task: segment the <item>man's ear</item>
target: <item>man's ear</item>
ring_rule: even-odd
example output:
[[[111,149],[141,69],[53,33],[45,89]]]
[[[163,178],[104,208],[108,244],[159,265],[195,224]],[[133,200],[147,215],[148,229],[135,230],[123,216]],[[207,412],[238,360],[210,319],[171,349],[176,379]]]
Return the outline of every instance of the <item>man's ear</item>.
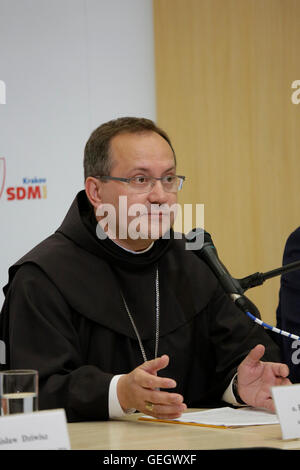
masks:
[[[85,188],[86,194],[90,202],[96,210],[98,207],[100,203],[101,205],[101,182],[97,179],[93,177],[88,177],[85,182]]]

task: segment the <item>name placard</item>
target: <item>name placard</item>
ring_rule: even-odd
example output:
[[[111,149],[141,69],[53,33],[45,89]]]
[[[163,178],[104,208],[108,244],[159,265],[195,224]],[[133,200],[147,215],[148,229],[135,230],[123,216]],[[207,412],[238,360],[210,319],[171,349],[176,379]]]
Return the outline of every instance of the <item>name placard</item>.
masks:
[[[55,410],[49,410],[23,414],[18,414],[0,417],[0,450],[71,450],[70,443],[65,412],[62,408]]]
[[[280,423],[282,434],[282,439],[291,439],[300,438],[300,384],[291,385],[281,386],[272,387],[272,394],[276,409],[276,412]]]

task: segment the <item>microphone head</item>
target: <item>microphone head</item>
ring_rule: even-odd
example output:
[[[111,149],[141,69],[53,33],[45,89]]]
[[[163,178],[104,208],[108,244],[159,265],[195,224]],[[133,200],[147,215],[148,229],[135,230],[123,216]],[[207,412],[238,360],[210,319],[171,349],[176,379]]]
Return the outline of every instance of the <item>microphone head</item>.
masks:
[[[191,246],[196,246],[193,248],[191,248],[195,254],[207,264],[213,272],[222,286],[225,292],[229,294],[237,294],[242,295],[243,291],[238,281],[232,277],[218,257],[218,254],[215,246],[214,245],[210,234],[203,229],[197,228],[189,232],[188,236],[191,241]],[[201,247],[199,242],[201,239]]]
[[[204,245],[209,244],[213,246],[213,242],[210,234],[202,228],[193,228],[186,236],[186,237],[189,241],[189,249],[196,251],[197,250],[199,255],[199,251],[201,251],[204,246]]]
[[[213,246],[213,242],[211,236],[208,232],[204,231],[204,244],[207,243],[212,244]]]

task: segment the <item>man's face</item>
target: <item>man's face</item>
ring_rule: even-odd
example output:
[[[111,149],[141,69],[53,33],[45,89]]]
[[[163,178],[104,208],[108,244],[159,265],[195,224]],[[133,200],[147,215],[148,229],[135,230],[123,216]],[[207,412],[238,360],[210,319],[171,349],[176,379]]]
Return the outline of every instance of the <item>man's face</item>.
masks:
[[[163,188],[161,181],[157,181],[150,191],[142,193],[137,192],[128,184],[123,182],[109,180],[99,182],[99,193],[101,200],[100,206],[104,204],[110,204],[114,206],[116,213],[116,241],[132,249],[141,249],[147,246],[153,240],[163,235],[174,222],[174,211],[169,214],[168,209],[177,202],[177,193],[166,192]],[[128,178],[142,176],[160,177],[170,175],[175,175],[176,170],[173,152],[167,141],[155,132],[147,132],[143,133],[129,133],[117,135],[111,140],[110,153],[113,164],[110,176]],[[126,231],[126,239],[120,240],[119,234]],[[132,238],[134,232],[142,235],[137,239]]]

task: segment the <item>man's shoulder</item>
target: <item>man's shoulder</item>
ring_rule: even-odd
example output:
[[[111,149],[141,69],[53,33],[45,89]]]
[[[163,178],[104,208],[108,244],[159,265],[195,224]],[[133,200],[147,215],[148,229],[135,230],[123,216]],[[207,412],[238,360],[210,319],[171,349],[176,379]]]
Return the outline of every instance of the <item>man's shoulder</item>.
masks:
[[[37,263],[41,262],[45,260],[50,259],[54,256],[57,256],[58,252],[62,250],[65,245],[65,241],[61,239],[62,237],[55,233],[42,241],[35,246],[29,251],[25,254],[11,266],[10,269],[17,268],[22,265],[26,263]]]
[[[21,292],[25,292],[30,291],[36,293],[40,293],[42,288],[44,291],[44,286],[48,286],[46,288],[48,291],[50,283],[52,286],[53,282],[49,278],[46,273],[39,264],[32,261],[24,261],[24,263],[17,265],[13,265],[9,270],[9,281],[7,285],[3,289],[4,294],[7,295],[8,289],[12,290],[20,295]]]
[[[5,294],[9,286],[18,272],[22,273],[22,276],[31,276],[35,274],[43,272],[46,274],[53,271],[58,271],[63,265],[67,266],[70,260],[74,259],[75,254],[78,250],[73,242],[69,240],[60,233],[56,232],[45,239],[35,246],[17,261],[9,268],[9,282],[3,289]]]
[[[300,245],[300,227],[298,227],[288,236],[286,244],[288,245],[292,245],[292,244],[296,243]]]
[[[289,262],[297,261],[300,257],[300,227],[299,227],[293,231],[289,236],[286,242],[284,253],[284,264],[291,263]]]

